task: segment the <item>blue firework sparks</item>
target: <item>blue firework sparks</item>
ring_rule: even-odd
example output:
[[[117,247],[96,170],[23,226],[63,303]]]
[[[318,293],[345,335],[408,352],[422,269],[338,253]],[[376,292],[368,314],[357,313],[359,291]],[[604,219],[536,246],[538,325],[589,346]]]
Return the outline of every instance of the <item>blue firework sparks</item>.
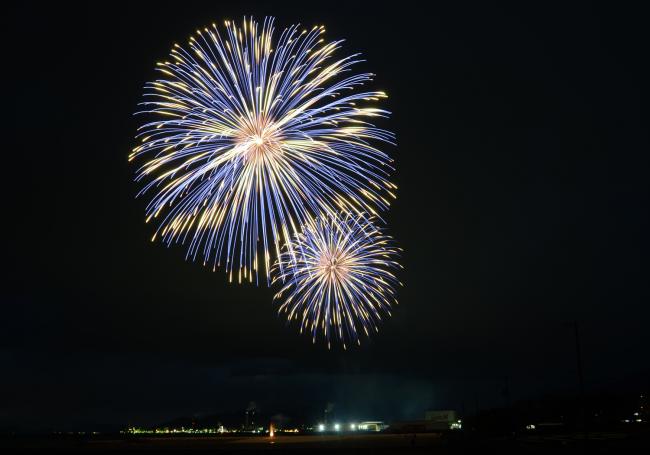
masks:
[[[286,314],[289,321],[300,320],[300,333],[310,333],[315,343],[320,331],[330,347],[332,339],[341,341],[345,349],[347,339],[360,343],[359,335],[364,334],[369,337],[371,331],[378,331],[378,325],[383,314],[390,316],[390,307],[396,303],[395,294],[399,282],[393,272],[401,266],[396,262],[400,251],[394,244],[393,239],[375,226],[374,222],[363,215],[326,216],[308,224],[283,251],[273,268],[274,283],[281,283],[282,287],[273,299],[280,302],[279,312]]]
[[[324,27],[318,25],[307,31],[296,25],[284,29],[276,40],[273,18],[266,18],[260,25],[250,17],[238,26],[228,21],[220,32],[216,25],[197,31],[186,48],[175,44],[167,61],[158,63],[159,79],[146,85],[141,112],[155,118],[139,127],[138,137],[141,141],[128,158],[142,160],[135,179],[144,185],[138,195],[151,195],[146,210],[146,221],[157,225],[152,241],[159,237],[165,244],[181,243],[187,245],[187,257],[196,260],[197,256],[215,269],[223,266],[231,279],[258,281],[258,274],[265,274],[268,282],[271,257],[278,257],[282,246],[306,223],[322,214],[344,212],[375,214],[387,208],[396,187],[387,180],[392,170],[390,157],[378,148],[378,144],[394,142],[393,134],[370,123],[373,118],[387,117],[389,112],[371,106],[386,96],[382,91],[362,91],[361,86],[373,79],[371,73],[351,74],[351,66],[360,61],[357,54],[338,59],[333,57],[343,41],[324,42]]]

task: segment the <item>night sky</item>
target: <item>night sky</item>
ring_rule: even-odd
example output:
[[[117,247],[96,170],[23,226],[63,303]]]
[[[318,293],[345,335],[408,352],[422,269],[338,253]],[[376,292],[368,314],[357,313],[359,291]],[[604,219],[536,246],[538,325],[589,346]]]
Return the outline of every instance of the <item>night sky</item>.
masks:
[[[540,397],[547,393],[574,393],[577,387],[573,331],[567,324],[577,319],[581,332],[587,390],[640,390],[648,387],[649,307],[649,139],[647,121],[647,25],[641,12],[590,5],[484,6],[466,3],[426,10],[402,1],[383,8],[351,2],[306,2],[291,4],[183,1],[77,6],[16,4],[8,14],[3,43],[3,140],[2,217],[4,270],[0,295],[0,429],[88,429],[157,424],[181,416],[240,415],[252,400],[265,415],[283,414],[295,422],[315,420],[329,403],[341,418],[418,419],[426,409],[474,410],[503,404],[502,385],[507,376],[513,399]],[[404,249],[400,304],[371,341],[347,351],[314,344],[277,315],[266,286],[228,285],[225,273],[184,261],[184,250],[150,242],[153,227],[144,224],[144,200],[135,199],[134,167],[127,162],[138,122],[133,116],[145,82],[155,78],[154,63],[166,58],[173,42],[184,43],[197,27],[249,15],[277,17],[277,26],[326,24],[328,39],[346,38],[342,55],[362,51],[367,61],[358,67],[378,74],[373,87],[387,92],[392,119],[379,124],[396,132],[398,145],[388,150],[396,160],[398,197],[387,217],[390,232]]]

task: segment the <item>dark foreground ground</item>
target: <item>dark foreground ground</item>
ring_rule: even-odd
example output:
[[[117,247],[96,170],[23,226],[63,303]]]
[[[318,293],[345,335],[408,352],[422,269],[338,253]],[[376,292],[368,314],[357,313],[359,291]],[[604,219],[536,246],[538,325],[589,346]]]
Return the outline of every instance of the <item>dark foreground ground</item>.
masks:
[[[650,453],[650,436],[646,433],[627,434],[621,433],[593,433],[586,436],[581,434],[545,435],[528,435],[514,438],[456,436],[452,437],[436,434],[398,435],[386,434],[327,435],[260,437],[125,437],[117,435],[29,437],[6,437],[0,440],[0,449],[6,453],[69,453],[73,454],[100,453],[183,453],[192,452],[224,454],[229,453],[256,453],[261,452],[297,455],[308,454],[429,454],[482,453],[514,454],[587,453],[637,454]]]

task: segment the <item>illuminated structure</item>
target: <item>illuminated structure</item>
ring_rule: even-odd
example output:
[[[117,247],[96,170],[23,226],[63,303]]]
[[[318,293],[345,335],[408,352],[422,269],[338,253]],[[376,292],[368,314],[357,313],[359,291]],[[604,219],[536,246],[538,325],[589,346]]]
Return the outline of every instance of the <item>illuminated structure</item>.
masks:
[[[255,404],[251,403],[245,412],[245,421],[243,429],[249,431],[251,431],[255,429],[255,419],[256,409]]]
[[[159,238],[166,244],[188,244],[187,259],[201,257],[204,265],[225,268],[230,280],[257,282],[259,273],[265,274],[268,282],[271,259],[278,256],[284,243],[298,233],[300,227],[321,214],[375,212],[387,209],[396,187],[388,181],[392,160],[378,148],[378,144],[395,142],[393,134],[369,123],[375,118],[388,116],[388,112],[371,105],[387,95],[380,91],[361,91],[359,87],[372,80],[371,73],[354,74],[349,72],[359,60],[358,54],[342,58],[333,58],[342,41],[325,42],[323,38],[324,26],[317,26],[305,31],[295,24],[276,35],[272,17],[260,23],[246,18],[239,27],[227,20],[221,31],[215,24],[197,31],[186,47],[175,44],[168,59],[157,64],[161,79],[147,83],[140,113],[151,117],[138,130],[139,145],[134,148],[128,159],[141,162],[135,180],[144,184],[138,195],[151,195],[146,210],[146,221],[158,224],[151,241]],[[374,312],[355,317],[375,319]]]
[[[379,432],[387,428],[389,426],[382,421],[365,421],[358,424],[357,427],[359,431]]]
[[[462,430],[462,420],[458,418],[456,412],[452,410],[437,410],[435,411],[426,411],[424,420],[395,421],[390,424],[389,431],[399,433],[413,433],[436,432],[452,430]]]
[[[431,410],[425,412],[425,421],[427,421],[429,426],[434,429],[461,429],[461,422],[458,418],[456,411],[452,410]]]

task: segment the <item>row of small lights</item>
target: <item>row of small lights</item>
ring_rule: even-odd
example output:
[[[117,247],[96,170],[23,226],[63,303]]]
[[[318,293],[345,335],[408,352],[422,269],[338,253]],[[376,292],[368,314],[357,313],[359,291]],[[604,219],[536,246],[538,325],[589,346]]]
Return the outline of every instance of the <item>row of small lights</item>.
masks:
[[[318,432],[322,432],[326,430],[326,425],[322,423],[318,425]],[[341,424],[337,423],[336,422],[333,426],[334,431],[340,431],[341,429]],[[357,424],[353,423],[352,422],[349,426],[349,430],[353,431],[357,430]]]

